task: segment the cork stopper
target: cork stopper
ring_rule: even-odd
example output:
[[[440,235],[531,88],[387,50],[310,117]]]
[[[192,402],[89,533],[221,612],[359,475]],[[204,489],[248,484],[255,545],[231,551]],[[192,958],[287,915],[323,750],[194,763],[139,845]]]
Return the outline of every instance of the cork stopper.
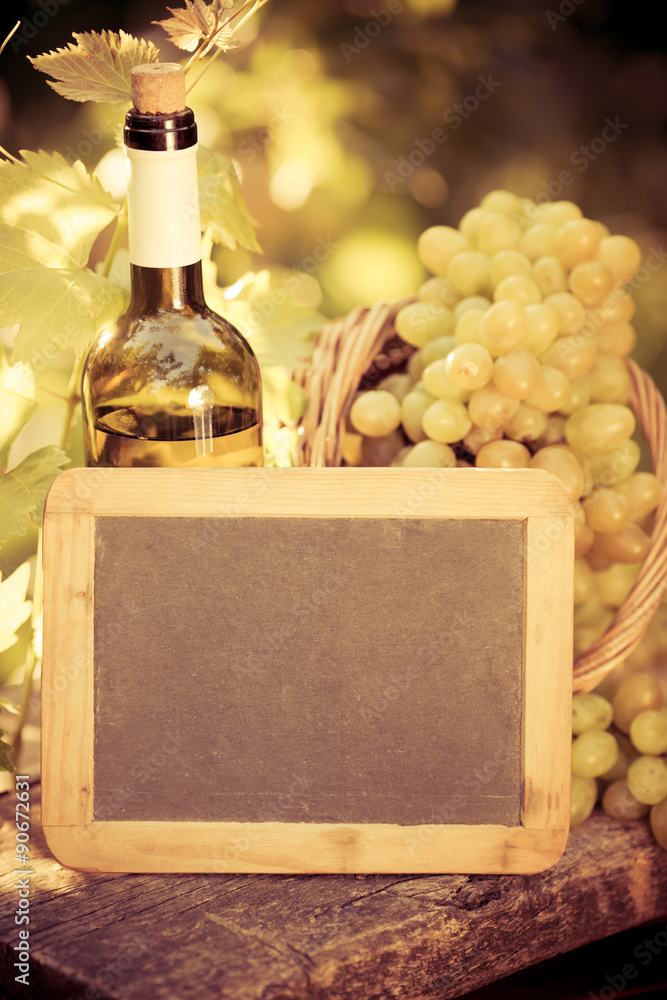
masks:
[[[184,109],[186,105],[185,75],[182,67],[176,63],[154,63],[134,67],[131,72],[131,90],[134,109],[141,114],[172,114]]]

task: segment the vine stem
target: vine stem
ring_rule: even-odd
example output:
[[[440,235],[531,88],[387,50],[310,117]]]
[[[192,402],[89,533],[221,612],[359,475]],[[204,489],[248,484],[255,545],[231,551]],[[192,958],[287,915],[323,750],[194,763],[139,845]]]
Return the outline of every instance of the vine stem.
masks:
[[[235,26],[234,30],[238,30],[255,12],[269,0],[250,0],[246,0],[246,2],[206,40],[202,44],[185,66],[186,72],[206,55],[214,43],[214,37],[228,25],[252,3],[252,7]],[[188,88],[185,93],[190,93],[213,63],[224,51],[220,47]]]
[[[66,414],[60,444],[61,451],[67,452],[69,447],[72,425],[77,408],[81,401],[80,387],[85,359],[85,354],[76,359],[70,378],[66,392]],[[125,202],[118,215],[114,232],[105,260],[101,274],[105,278],[109,277],[118,248],[127,227],[127,202]]]

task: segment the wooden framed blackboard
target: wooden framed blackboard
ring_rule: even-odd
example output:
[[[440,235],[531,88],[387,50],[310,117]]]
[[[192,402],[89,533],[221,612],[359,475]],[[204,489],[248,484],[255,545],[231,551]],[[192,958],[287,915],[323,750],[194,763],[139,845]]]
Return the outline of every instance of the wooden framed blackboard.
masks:
[[[84,870],[163,872],[533,872],[555,863],[565,846],[569,813],[573,510],[561,483],[539,470],[275,469],[193,470],[147,469],[83,469],[58,476],[47,498],[44,534],[44,638],[42,724],[43,820],[48,846],[63,865]]]

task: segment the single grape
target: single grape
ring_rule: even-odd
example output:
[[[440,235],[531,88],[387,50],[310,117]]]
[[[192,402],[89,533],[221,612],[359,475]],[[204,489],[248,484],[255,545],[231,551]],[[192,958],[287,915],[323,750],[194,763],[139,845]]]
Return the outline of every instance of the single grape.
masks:
[[[506,276],[496,287],[493,296],[495,302],[506,301],[517,301],[525,307],[531,305],[540,304],[542,300],[542,294],[539,287],[532,278],[519,274]]]
[[[555,256],[543,256],[534,261],[532,268],[532,277],[540,289],[544,298],[551,295],[567,291],[567,273],[559,259]]]
[[[609,701],[598,694],[592,693],[588,694],[574,694],[572,701],[572,731],[575,736],[589,730],[606,730],[611,724],[613,717],[613,708]]]
[[[594,532],[588,525],[585,520],[585,515],[581,503],[574,504],[575,512],[574,537],[575,550],[575,557],[581,557],[587,554],[591,550],[594,540]]]
[[[531,457],[530,453],[525,446],[515,441],[497,440],[485,444],[479,451],[476,457],[475,466],[482,468],[527,468]]]
[[[480,221],[486,214],[485,210],[479,207],[475,207],[464,214],[459,223],[459,231],[468,241],[471,247],[477,248],[477,233]]]
[[[629,757],[623,748],[620,743],[619,735],[615,733],[615,737],[619,743],[619,755],[615,764],[606,772],[600,777],[600,781],[609,783],[626,778],[628,768],[631,761],[636,755]]]
[[[515,414],[505,423],[503,428],[505,436],[515,441],[527,443],[535,442],[544,436],[548,423],[548,418],[546,413],[521,402]]]
[[[535,356],[529,351],[515,349],[492,362],[492,375],[495,386],[506,395],[519,399],[525,399],[537,386],[541,376],[541,365]]]
[[[593,366],[597,355],[597,346],[594,339],[585,337],[579,333],[572,336],[560,337],[539,357],[542,364],[557,368],[570,380],[574,380],[587,374]]]
[[[607,568],[595,573],[597,588],[605,604],[617,608],[622,605],[634,583],[640,564],[615,563]]]
[[[585,821],[592,814],[597,798],[597,784],[594,778],[580,776],[572,773],[571,788],[570,826],[574,827]]]
[[[540,377],[535,388],[526,399],[526,404],[547,413],[558,411],[567,403],[570,393],[570,384],[566,376],[558,369],[546,364],[542,364]]]
[[[613,235],[602,239],[599,246],[597,256],[598,260],[606,266],[612,274],[615,282],[618,286],[623,286],[630,280],[640,265],[641,261],[641,250],[635,241],[625,235]]]
[[[611,625],[613,619],[613,615],[611,611],[605,610],[595,621],[590,624],[583,626],[576,626],[574,630],[573,641],[573,646],[575,658],[588,650],[601,638]]]
[[[555,311],[558,317],[559,325],[558,333],[560,337],[570,336],[579,332],[584,323],[586,316],[584,307],[577,297],[569,292],[565,291],[551,294],[545,297],[544,303]]]
[[[662,849],[667,851],[667,796],[662,801],[652,806],[650,814],[650,824],[653,835]]]
[[[494,361],[487,349],[482,344],[466,343],[458,346],[449,353],[446,360],[446,371],[449,378],[452,383],[462,389],[473,390],[480,388],[487,384],[494,373]]]
[[[412,379],[414,383],[418,382],[421,378],[423,371],[426,366],[422,350],[416,350],[409,358],[406,365],[406,371]]]
[[[546,427],[543,433],[538,439],[536,443],[539,448],[560,443],[565,443],[565,429],[566,417],[559,414],[555,414],[548,416],[545,414],[547,421]]]
[[[617,532],[599,533],[594,534],[593,549],[597,554],[606,558],[613,562],[634,563],[641,561],[647,553],[650,543],[650,539],[642,529],[634,523],[630,522]]]
[[[468,410],[473,423],[486,430],[491,431],[498,429],[508,422],[517,411],[519,406],[519,400],[507,396],[490,384],[480,389],[476,390],[472,393],[468,402]]]
[[[543,257],[555,255],[555,240],[556,230],[554,226],[544,222],[539,222],[527,228],[521,235],[518,244],[518,250],[530,260],[534,261]]]
[[[404,431],[408,438],[415,443],[425,440],[427,436],[422,427],[422,419],[428,408],[436,401],[436,397],[424,390],[414,389],[404,397],[401,403],[401,418]]]
[[[438,358],[426,367],[422,374],[422,380],[425,390],[438,399],[445,398],[463,402],[467,395],[467,390],[456,384],[451,380],[448,371],[448,358]],[[473,345],[461,345],[465,346],[475,346]]]
[[[430,341],[449,334],[453,331],[453,314],[447,307],[436,301],[410,303],[402,308],[397,314],[395,322],[396,331],[404,341],[414,347],[421,348]]]
[[[634,316],[636,305],[632,296],[622,289],[614,288],[605,298],[599,307],[593,311],[596,319],[600,319],[599,325],[608,324],[618,324],[629,323]]]
[[[539,358],[554,342],[558,335],[559,319],[555,310],[545,304],[536,304],[525,307],[525,331],[517,346],[520,349],[529,351]]]
[[[447,268],[447,276],[455,289],[461,296],[469,296],[483,294],[491,290],[491,274],[490,259],[486,253],[474,250],[463,250],[452,257]]]
[[[617,532],[628,522],[630,509],[627,499],[612,489],[603,487],[596,487],[582,502],[587,522],[595,533]]]
[[[589,404],[591,396],[588,374],[579,378],[571,380],[570,385],[570,394],[567,403],[563,406],[559,412],[565,416],[569,416],[576,410]]]
[[[660,710],[646,710],[637,714],[633,719],[630,726],[629,735],[634,746],[640,753],[658,756],[667,752],[667,712],[664,708]]]
[[[422,371],[434,361],[446,357],[449,353],[456,345],[456,341],[454,336],[446,336],[435,339],[426,344],[420,351],[421,357],[424,363]]]
[[[390,392],[400,403],[407,394],[413,388],[413,381],[410,375],[406,373],[399,373],[398,372],[390,375],[381,380],[378,386],[378,390]]]
[[[581,261],[595,257],[601,241],[601,233],[593,221],[582,218],[576,218],[567,222],[557,230],[555,240],[556,253],[566,268],[572,268]]]
[[[460,298],[451,284],[445,277],[439,276],[428,278],[419,288],[417,296],[420,301],[427,302],[438,302],[454,310]]]
[[[530,260],[523,254],[516,250],[508,249],[504,249],[494,254],[491,264],[491,271],[493,286],[497,286],[506,278],[512,276],[521,275],[525,277],[531,277],[532,271],[532,266]]]
[[[602,302],[611,291],[614,286],[614,279],[610,270],[598,260],[585,260],[575,265],[569,275],[568,284],[571,291],[587,306],[595,306]]]
[[[590,456],[593,478],[595,485],[614,486],[629,479],[639,463],[641,456],[640,446],[632,438],[621,443],[617,448],[607,452]]]
[[[473,424],[472,428],[464,438],[463,443],[467,450],[474,455],[478,454],[482,447],[492,441],[502,439],[503,433],[502,427],[488,430]]]
[[[530,467],[544,470],[549,472],[561,481],[573,503],[579,500],[583,487],[584,479],[582,470],[576,458],[566,446],[557,445],[540,449],[531,459]]]
[[[636,472],[614,486],[615,491],[625,497],[628,503],[630,520],[640,521],[656,509],[662,497],[663,489],[661,481],[655,474],[647,472]]]
[[[480,341],[494,357],[508,353],[516,347],[523,336],[526,328],[526,315],[524,307],[511,299],[493,304],[482,318],[479,328],[479,337]]]
[[[574,739],[572,746],[572,771],[579,776],[593,778],[598,777],[611,768],[617,760],[619,749],[617,742],[611,733],[594,729],[585,731]]]
[[[599,351],[608,354],[621,358],[626,357],[634,350],[637,340],[636,333],[633,326],[628,323],[618,323],[616,324],[605,324],[599,327],[596,334]]]
[[[594,402],[625,403],[629,401],[631,388],[629,372],[623,360],[612,355],[598,353],[587,377],[590,390],[590,397]]]
[[[345,432],[343,439],[342,458],[346,466],[353,467],[359,467],[363,465],[363,457],[362,450],[363,436],[357,433]]]
[[[496,189],[484,195],[480,202],[480,207],[488,212],[498,212],[510,215],[520,214],[522,208],[521,199],[516,195],[504,189]]]
[[[568,222],[574,220],[582,218],[582,211],[574,202],[564,200],[546,203],[542,206],[542,211],[541,218],[543,222],[553,225],[557,230]]]
[[[457,254],[470,249],[470,243],[463,234],[456,229],[448,226],[434,226],[425,230],[418,239],[417,250],[419,258],[426,268],[434,274],[441,276],[446,276],[448,267],[452,258]]]
[[[571,446],[587,455],[599,455],[616,449],[633,434],[635,427],[635,416],[628,407],[618,404],[594,403],[580,409],[569,417],[566,427],[566,438]]]
[[[574,579],[573,602],[575,605],[584,604],[594,596],[596,589],[596,583],[594,574],[590,566],[585,559],[575,558],[574,565]],[[610,723],[604,726],[594,727],[584,727],[587,728],[599,728],[606,729]],[[574,697],[589,697],[582,695]],[[575,703],[573,699],[573,712]],[[611,704],[609,707],[611,712]]]
[[[614,718],[614,725],[624,733],[629,733],[632,721],[639,713],[649,710],[660,710],[663,706],[663,697],[659,682],[652,674],[642,672],[633,674],[621,683],[613,698]]]
[[[487,212],[479,221],[476,233],[476,244],[479,250],[489,255],[493,255],[502,250],[516,248],[520,234],[519,228],[513,217],[503,212]]]
[[[468,296],[458,301],[453,311],[454,320],[456,324],[464,313],[471,309],[475,309],[482,310],[483,314],[492,305],[491,300],[483,296],[475,295]]]
[[[602,802],[602,808],[608,815],[617,820],[623,822],[633,821],[643,817],[649,812],[649,806],[637,800],[630,790],[625,780],[617,780],[608,786],[603,795]]]
[[[409,468],[456,468],[456,456],[453,450],[449,445],[430,440],[424,440],[407,449],[406,453],[402,459],[402,466]]]
[[[463,312],[457,321],[455,329],[455,341],[456,345],[468,343],[480,343],[480,325],[487,311],[477,307],[473,307]]]
[[[575,607],[574,612],[574,622],[575,626],[588,625],[593,625],[604,618],[607,609],[603,603],[600,594],[596,592],[588,602],[584,605]]]
[[[356,431],[366,436],[379,437],[387,435],[398,428],[401,422],[401,407],[396,397],[389,392],[382,390],[373,390],[359,395],[352,405],[350,412],[350,422]]]
[[[667,795],[667,764],[661,757],[646,755],[635,759],[629,766],[626,780],[631,793],[638,801],[648,805],[654,805],[662,801]]]
[[[425,413],[422,419],[422,427],[429,438],[434,441],[442,443],[453,443],[462,439],[472,427],[472,421],[465,406],[454,399],[442,398],[432,404]]]

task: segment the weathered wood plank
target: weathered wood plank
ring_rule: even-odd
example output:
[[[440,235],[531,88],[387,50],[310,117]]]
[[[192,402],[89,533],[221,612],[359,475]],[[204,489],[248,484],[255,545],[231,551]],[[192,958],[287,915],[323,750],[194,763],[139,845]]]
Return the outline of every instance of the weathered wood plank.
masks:
[[[31,955],[31,993],[14,981],[12,949],[18,933],[12,919],[16,894],[10,877],[3,882],[0,978],[8,998],[62,1000],[87,997],[102,1000],[354,1000],[401,996],[446,1000],[542,960],[641,923],[667,917],[667,855],[656,846],[644,821],[625,828],[598,814],[571,834],[565,854],[557,866],[533,876],[348,876],[120,875],[86,874],[63,870],[46,851],[38,821],[38,788],[32,788],[30,951]],[[13,803],[8,794],[0,799],[2,871],[14,870]]]

